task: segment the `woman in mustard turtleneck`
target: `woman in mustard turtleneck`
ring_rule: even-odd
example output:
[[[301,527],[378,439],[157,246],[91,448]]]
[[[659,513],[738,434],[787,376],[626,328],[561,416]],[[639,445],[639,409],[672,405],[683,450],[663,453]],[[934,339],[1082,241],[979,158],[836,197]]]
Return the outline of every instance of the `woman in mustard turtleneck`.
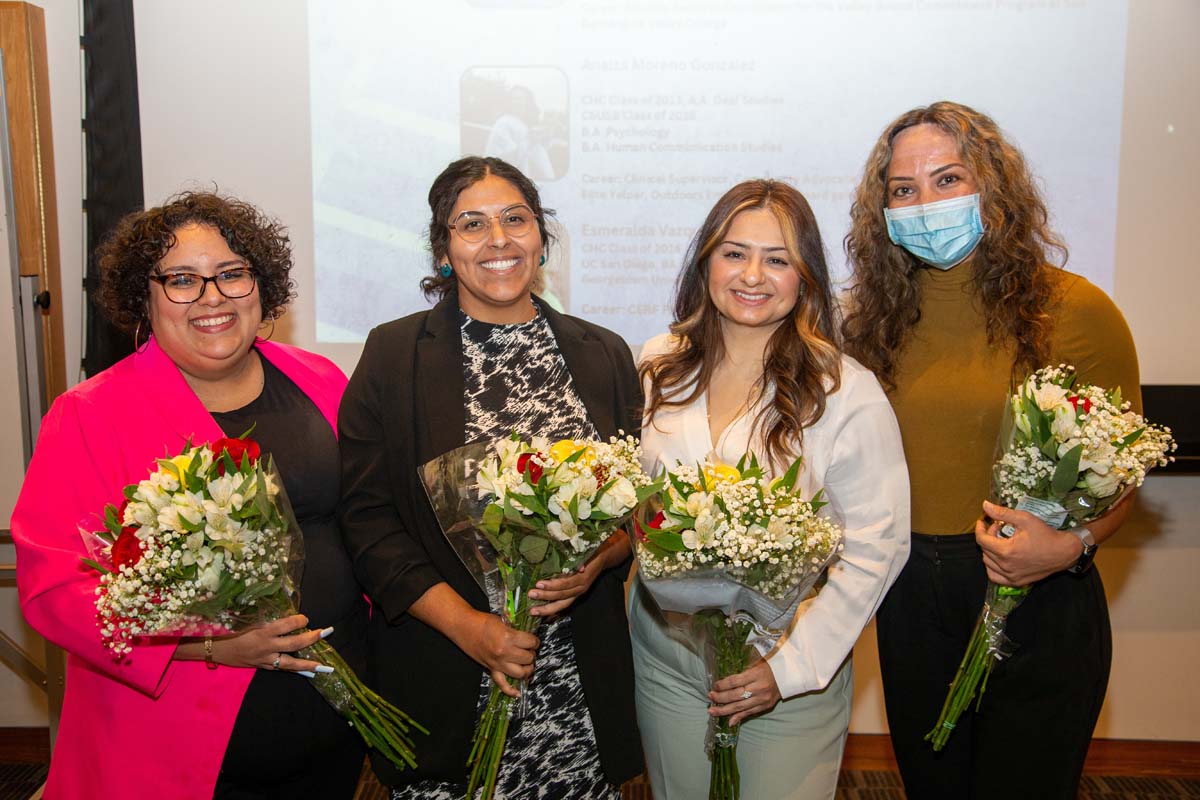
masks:
[[[1111,300],[1088,281],[1049,262],[1066,262],[1066,248],[1048,227],[1048,212],[1020,152],[988,117],[958,103],[941,102],[905,113],[886,128],[868,158],[851,212],[852,227],[845,244],[855,272],[843,329],[846,351],[875,372],[887,390],[898,419],[911,477],[913,534],[911,558],[878,612],[877,627],[889,728],[908,796],[924,800],[1001,797],[1074,798],[1107,683],[1111,657],[1111,634],[1104,591],[1097,571],[1086,568],[1090,551],[1075,533],[1054,531],[1030,515],[985,504],[1005,396],[1028,373],[1044,364],[1073,364],[1081,382],[1116,387],[1140,410],[1140,388],[1136,355],[1128,326]],[[935,753],[923,737],[934,724],[977,617],[988,578],[1001,584],[1036,587],[1009,619],[1008,636],[1020,645],[991,677],[981,709],[964,714],[943,752]],[[1126,500],[1086,527],[1097,543],[1115,533],[1132,505]],[[1002,540],[980,519],[981,514],[1013,524],[1015,536]]]

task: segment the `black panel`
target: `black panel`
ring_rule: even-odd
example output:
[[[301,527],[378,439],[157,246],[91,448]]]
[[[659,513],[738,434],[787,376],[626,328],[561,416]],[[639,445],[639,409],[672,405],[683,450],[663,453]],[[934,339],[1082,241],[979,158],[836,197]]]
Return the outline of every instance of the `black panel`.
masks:
[[[1174,463],[1156,470],[1156,474],[1200,474],[1200,385],[1142,385],[1142,397],[1145,417],[1151,422],[1170,427],[1178,445]]]
[[[97,247],[124,214],[142,209],[144,204],[136,57],[132,0],[84,0],[84,35],[82,41],[85,72],[86,118],[84,125],[86,148],[87,274],[84,282],[88,297],[88,307],[84,369],[89,376],[96,374],[132,352],[132,337],[115,329],[94,304],[92,297],[100,281],[94,254]]]

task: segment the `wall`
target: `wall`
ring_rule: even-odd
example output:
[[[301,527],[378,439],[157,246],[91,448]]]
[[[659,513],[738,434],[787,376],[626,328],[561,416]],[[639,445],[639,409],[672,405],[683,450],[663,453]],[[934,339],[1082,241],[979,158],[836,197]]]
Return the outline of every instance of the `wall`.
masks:
[[[1200,383],[1200,351],[1190,346],[1200,331],[1191,307],[1200,292],[1200,270],[1185,235],[1200,204],[1200,110],[1194,100],[1200,80],[1200,55],[1191,39],[1200,27],[1200,5],[1190,0],[1139,0],[1130,4],[1124,124],[1122,134],[1115,298],[1131,321],[1146,382]],[[272,31],[272,38],[257,38],[247,25],[228,26],[227,16],[208,5],[136,2],[147,199],[159,199],[189,182],[217,181],[221,189],[256,196],[255,190],[288,177],[287,199],[270,209],[286,221],[309,215],[307,183],[308,114],[305,97],[255,97],[265,118],[285,121],[286,138],[248,121],[234,102],[215,88],[180,100],[169,67],[179,57],[207,59],[216,78],[228,71],[204,38],[206,21],[225,48],[261,48],[263,70],[254,78],[262,86],[281,79],[274,55],[306,42],[303,15],[296,4],[275,0],[227,10],[249,16]],[[1098,737],[1200,740],[1200,692],[1189,670],[1200,658],[1200,624],[1196,620],[1200,550],[1190,522],[1200,514],[1200,477],[1152,477],[1140,494],[1138,511],[1116,539],[1103,547],[1096,561],[1110,593],[1115,655],[1109,695],[1097,733]],[[63,277],[68,365],[79,364],[81,319],[79,288],[83,275],[81,189],[79,12],[76,0],[35,0],[47,13]],[[864,733],[885,731],[873,633],[870,629],[856,648],[856,701],[851,730]],[[0,726],[44,724],[44,704],[25,682],[0,669]],[[204,160],[183,143],[196,136],[219,143],[218,152],[253,151],[261,154],[254,173],[232,173],[233,160]],[[0,622],[10,634],[20,625],[13,589],[0,589]],[[312,326],[311,302],[304,285],[291,317],[297,327]],[[312,240],[301,237],[295,243],[299,272],[311,271]],[[178,30],[194,31],[191,39],[180,39]],[[15,497],[16,487],[4,486],[0,491]]]

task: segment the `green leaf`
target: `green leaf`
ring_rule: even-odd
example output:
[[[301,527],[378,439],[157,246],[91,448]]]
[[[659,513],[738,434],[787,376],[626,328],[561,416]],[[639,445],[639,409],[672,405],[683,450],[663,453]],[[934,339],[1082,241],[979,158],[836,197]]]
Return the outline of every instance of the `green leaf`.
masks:
[[[480,527],[486,532],[494,535],[498,533],[505,515],[503,507],[499,504],[494,502],[486,506],[483,512],[480,523]]]
[[[1135,442],[1142,436],[1146,429],[1144,427],[1136,430],[1119,440],[1116,448],[1119,452]]]
[[[1064,496],[1074,488],[1079,474],[1079,465],[1084,445],[1080,444],[1067,451],[1057,465],[1051,481],[1051,491],[1056,496]]]
[[[669,552],[681,552],[687,549],[683,542],[681,534],[673,531],[649,528],[643,529],[647,536],[647,540],[663,550]]]
[[[635,488],[635,494],[639,505],[662,490],[662,486],[659,480],[645,486]]]
[[[746,462],[747,456],[753,456],[752,451],[748,451],[744,453],[735,466],[735,467],[739,473],[743,472],[746,468]]]
[[[530,534],[522,538],[518,545],[518,551],[523,558],[530,563],[535,564],[541,563],[545,559],[549,546],[549,541],[541,536]]]
[[[89,558],[81,558],[81,562],[86,566],[95,571],[102,574],[115,574],[114,570],[108,568],[96,561]]]
[[[680,497],[685,498],[689,496],[694,490],[690,485],[683,483],[681,479],[676,475],[672,473],[667,473],[667,476],[672,486],[676,491]]]
[[[549,575],[554,576],[561,572],[563,566],[561,557],[556,547],[551,547],[543,563],[543,573]]]
[[[788,492],[792,491],[796,484],[801,466],[802,461],[802,457],[798,457],[792,463],[785,473],[777,487],[777,492],[780,487]]]

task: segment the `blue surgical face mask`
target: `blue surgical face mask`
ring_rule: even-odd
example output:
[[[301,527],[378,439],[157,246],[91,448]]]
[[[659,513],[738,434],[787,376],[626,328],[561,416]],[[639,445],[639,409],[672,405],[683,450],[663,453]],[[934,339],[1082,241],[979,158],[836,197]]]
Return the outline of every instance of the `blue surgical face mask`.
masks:
[[[945,270],[959,264],[971,254],[981,239],[984,231],[979,204],[979,193],[931,203],[884,210],[888,233],[892,242],[904,248],[917,258],[934,267]]]

